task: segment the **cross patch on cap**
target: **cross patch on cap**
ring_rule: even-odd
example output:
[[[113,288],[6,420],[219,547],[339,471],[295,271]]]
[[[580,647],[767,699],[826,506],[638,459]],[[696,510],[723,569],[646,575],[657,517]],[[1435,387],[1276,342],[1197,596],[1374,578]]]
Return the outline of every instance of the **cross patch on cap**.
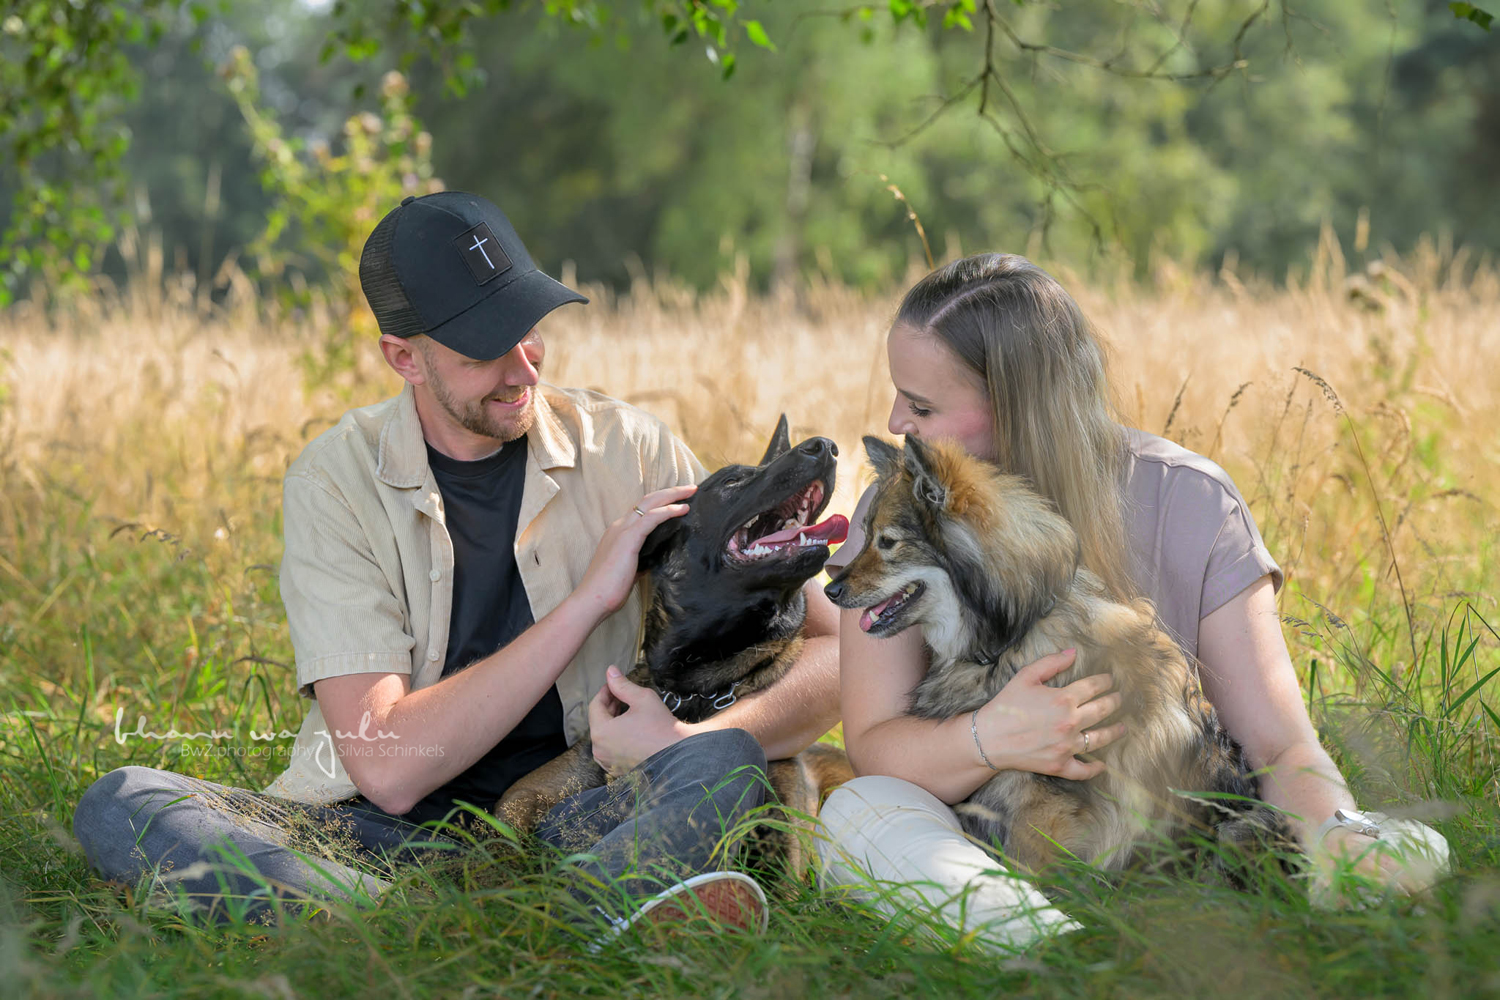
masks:
[[[487,225],[480,223],[452,241],[478,283],[483,284],[510,269],[512,264]]]

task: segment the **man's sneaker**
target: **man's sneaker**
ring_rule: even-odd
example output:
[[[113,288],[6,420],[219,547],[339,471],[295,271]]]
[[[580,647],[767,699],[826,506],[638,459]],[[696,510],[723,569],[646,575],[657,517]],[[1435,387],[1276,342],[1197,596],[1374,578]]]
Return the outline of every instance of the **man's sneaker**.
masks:
[[[768,924],[768,905],[764,892],[752,877],[738,872],[718,871],[697,875],[677,883],[646,901],[628,918],[608,917],[612,926],[589,945],[588,951],[593,954],[638,922],[660,925],[699,922],[718,929],[727,928],[749,933],[764,933]]]

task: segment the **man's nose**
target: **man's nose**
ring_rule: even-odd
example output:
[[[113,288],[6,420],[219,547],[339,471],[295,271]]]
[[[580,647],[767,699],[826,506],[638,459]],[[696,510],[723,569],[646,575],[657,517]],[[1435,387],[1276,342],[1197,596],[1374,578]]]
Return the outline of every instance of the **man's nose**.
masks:
[[[506,383],[514,385],[536,385],[540,379],[538,371],[525,352],[524,343],[516,345],[506,357]]]

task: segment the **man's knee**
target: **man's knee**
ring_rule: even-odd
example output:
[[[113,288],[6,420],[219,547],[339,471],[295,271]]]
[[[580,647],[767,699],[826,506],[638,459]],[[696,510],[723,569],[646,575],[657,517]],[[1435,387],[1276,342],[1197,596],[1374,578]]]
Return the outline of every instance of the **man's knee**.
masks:
[[[754,808],[765,800],[767,763],[764,750],[756,739],[745,730],[735,728],[700,733],[681,741],[679,759],[683,765],[692,769],[694,779],[706,786],[714,798],[725,804],[737,804],[744,808]]]
[[[742,777],[763,782],[767,766],[765,751],[758,741],[744,729],[731,728],[698,734],[684,741],[684,750],[701,763],[706,770],[723,778]]]
[[[88,859],[108,877],[128,877],[139,869],[138,839],[156,811],[186,794],[186,789],[177,789],[180,776],[145,766],[130,765],[118,768],[100,777],[84,792],[74,812],[73,831]]]
[[[118,768],[100,777],[86,789],[75,809],[72,826],[74,835],[81,845],[87,858],[108,876],[119,874],[112,847],[115,841],[131,838],[129,818],[138,807],[139,790],[145,786],[149,776],[155,773],[154,769],[133,765]]]

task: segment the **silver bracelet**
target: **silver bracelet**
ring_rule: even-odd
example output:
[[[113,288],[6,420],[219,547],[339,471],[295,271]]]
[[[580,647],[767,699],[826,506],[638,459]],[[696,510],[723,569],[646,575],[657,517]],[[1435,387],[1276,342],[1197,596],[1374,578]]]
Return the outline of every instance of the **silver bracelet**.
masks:
[[[976,747],[981,758],[986,765],[990,770],[995,771],[999,770],[990,762],[981,745],[977,732],[977,707],[971,715],[971,731]]]

